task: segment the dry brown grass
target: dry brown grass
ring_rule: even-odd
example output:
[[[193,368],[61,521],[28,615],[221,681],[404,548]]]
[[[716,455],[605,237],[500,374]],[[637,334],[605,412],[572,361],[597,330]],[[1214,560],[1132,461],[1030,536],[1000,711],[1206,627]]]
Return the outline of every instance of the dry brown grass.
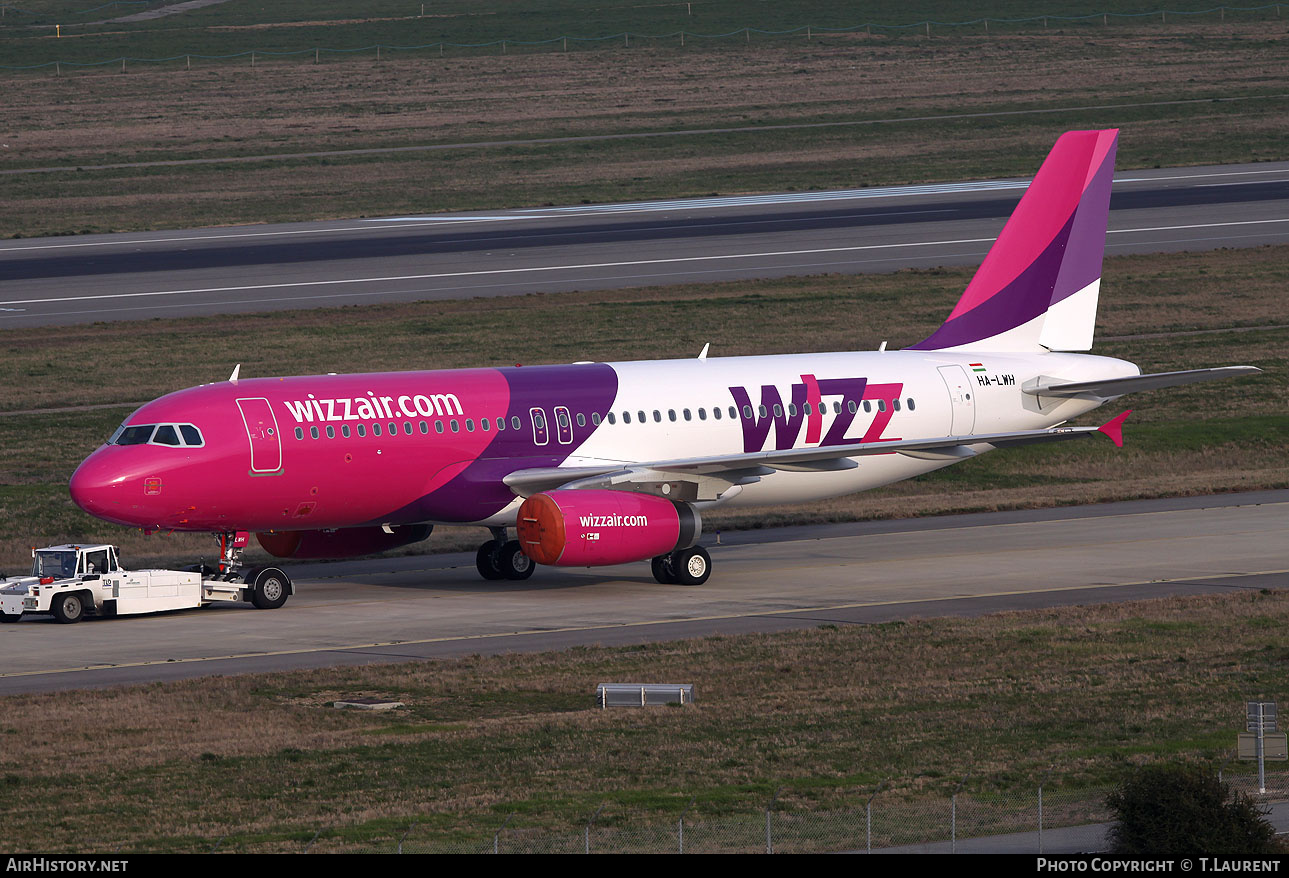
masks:
[[[958,112],[1025,104],[1091,103],[1128,92],[1184,98],[1237,84],[1241,90],[1285,87],[1285,25],[1263,24],[1223,28],[1209,25],[1149,34],[969,37],[920,44],[857,36],[841,44],[770,46],[749,51],[552,53],[447,59],[402,57],[380,63],[279,63],[253,69],[222,64],[181,72],[146,67],[125,75],[101,71],[65,77],[29,76],[11,94],[6,159],[11,167],[100,163],[105,153],[163,158],[240,154],[250,145],[267,152],[575,134],[754,124],[762,120],[807,121],[883,114],[904,116],[951,107]],[[1021,144],[1002,140],[1002,151]]]
[[[384,62],[280,63],[250,69],[225,62],[188,71],[145,68],[123,75],[102,70],[63,77],[25,75],[7,96],[0,169],[335,150],[538,137],[787,124],[1289,92],[1289,21],[1225,26],[1198,23],[1145,34],[1114,32],[913,40],[855,37],[719,51],[638,50],[449,58],[401,56]],[[1120,166],[1281,158],[1283,100],[1031,117],[659,139],[325,159],[260,165],[229,165],[7,177],[9,196],[0,208],[0,233],[177,226],[644,196],[958,178],[962,175],[1025,174],[1064,126],[1128,123],[1120,153]]]

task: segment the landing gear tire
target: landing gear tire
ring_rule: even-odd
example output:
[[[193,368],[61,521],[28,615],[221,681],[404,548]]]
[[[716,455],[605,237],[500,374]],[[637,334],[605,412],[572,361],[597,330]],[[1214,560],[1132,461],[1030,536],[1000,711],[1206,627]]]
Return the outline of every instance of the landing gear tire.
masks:
[[[494,539],[483,543],[478,550],[476,558],[476,565],[479,573],[485,580],[494,581],[505,579],[506,577],[500,566],[499,556],[504,545],[502,541]]]
[[[695,546],[672,553],[671,566],[678,584],[689,586],[701,585],[706,582],[711,572],[711,560],[709,554],[700,546]]]
[[[69,594],[57,597],[52,604],[53,615],[59,623],[69,624],[79,622],[84,616],[84,605],[82,597],[78,594]]]
[[[505,579],[517,581],[529,579],[535,569],[536,565],[522,550],[518,540],[511,540],[503,545],[496,554],[498,567]]]
[[[251,602],[257,609],[276,609],[284,605],[290,593],[291,588],[289,579],[283,571],[274,567],[256,568],[247,574],[245,580],[251,587]]]
[[[21,613],[10,614],[6,613],[0,613],[0,623],[17,623],[21,618]]]
[[[665,554],[653,558],[651,562],[652,573],[656,581],[661,584],[677,584],[677,578],[673,567],[671,554]]]

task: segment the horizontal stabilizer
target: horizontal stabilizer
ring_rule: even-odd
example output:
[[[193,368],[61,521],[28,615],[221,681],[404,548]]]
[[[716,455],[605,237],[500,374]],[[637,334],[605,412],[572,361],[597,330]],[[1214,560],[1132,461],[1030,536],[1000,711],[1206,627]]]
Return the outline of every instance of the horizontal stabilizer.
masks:
[[[1148,374],[1135,376],[1079,382],[1065,382],[1040,380],[1032,385],[1023,387],[1023,392],[1035,396],[1064,397],[1089,397],[1103,399],[1113,398],[1128,393],[1260,373],[1261,369],[1251,366],[1231,366],[1215,368]]]

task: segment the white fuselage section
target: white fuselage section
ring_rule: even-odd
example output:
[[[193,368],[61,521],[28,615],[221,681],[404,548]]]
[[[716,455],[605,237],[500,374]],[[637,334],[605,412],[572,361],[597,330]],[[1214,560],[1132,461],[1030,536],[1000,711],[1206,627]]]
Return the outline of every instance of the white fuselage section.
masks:
[[[611,415],[563,466],[577,467],[703,457],[734,453],[886,440],[961,436],[1052,427],[1100,406],[1099,399],[1040,399],[1022,392],[1022,387],[1040,378],[1079,381],[1138,375],[1138,367],[1120,359],[1068,353],[1016,354],[953,352],[885,351],[611,363],[619,382]],[[955,461],[923,459],[893,453],[855,458],[856,468],[829,472],[773,472],[719,502],[737,505],[791,503],[819,500],[866,490],[942,468]],[[481,524],[512,525],[519,500]],[[992,446],[975,443],[971,450],[985,452]]]

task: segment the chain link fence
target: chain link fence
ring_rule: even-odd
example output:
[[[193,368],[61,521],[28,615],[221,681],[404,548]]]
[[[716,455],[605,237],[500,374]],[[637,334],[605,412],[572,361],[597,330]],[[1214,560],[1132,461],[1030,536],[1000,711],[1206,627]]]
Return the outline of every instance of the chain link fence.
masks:
[[[1040,786],[1005,790],[963,791],[915,799],[879,789],[860,797],[855,807],[827,810],[801,810],[800,806],[770,806],[759,812],[728,815],[704,815],[692,802],[683,815],[670,822],[632,823],[629,818],[606,819],[603,808],[579,828],[526,827],[512,814],[496,827],[454,841],[437,832],[413,823],[401,837],[363,849],[369,853],[488,853],[559,854],[582,853],[974,853],[1072,854],[1104,851],[1111,818],[1105,802],[1112,786],[1065,789],[1046,783]],[[1267,767],[1265,793],[1259,793],[1256,766],[1248,763],[1227,763],[1218,774],[1235,791],[1246,794],[1262,805],[1289,799],[1289,772],[1283,762]]]
[[[1102,850],[1109,816],[1104,804],[1109,788],[1066,790],[1032,788],[988,794],[977,793],[913,800],[878,793],[857,809],[806,811],[783,808],[748,814],[713,816],[689,813],[670,823],[634,824],[592,820],[580,828],[524,827],[512,816],[494,830],[458,840],[447,839],[414,824],[398,839],[365,848],[368,853],[500,853],[519,854],[622,853],[769,853],[878,852],[893,853],[998,851],[1020,853],[1075,853]]]

